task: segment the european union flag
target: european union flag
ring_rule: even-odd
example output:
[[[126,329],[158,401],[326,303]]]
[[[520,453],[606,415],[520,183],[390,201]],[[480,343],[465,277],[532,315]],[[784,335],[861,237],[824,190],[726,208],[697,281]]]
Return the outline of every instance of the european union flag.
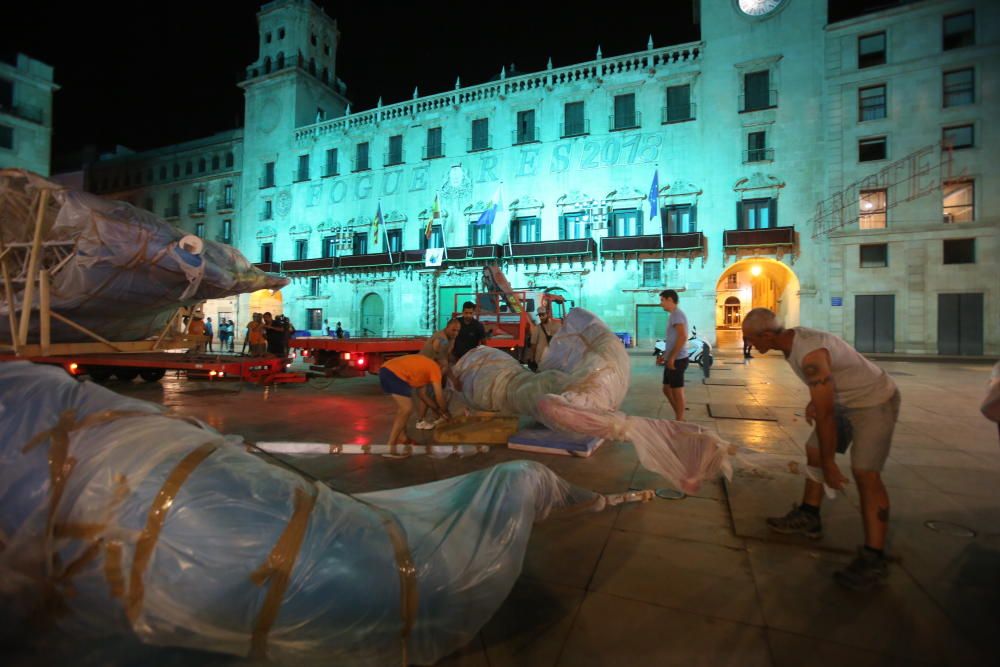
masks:
[[[650,205],[650,220],[654,219],[658,213],[658,193],[659,189],[658,178],[658,170],[654,171],[654,176],[648,198]]]

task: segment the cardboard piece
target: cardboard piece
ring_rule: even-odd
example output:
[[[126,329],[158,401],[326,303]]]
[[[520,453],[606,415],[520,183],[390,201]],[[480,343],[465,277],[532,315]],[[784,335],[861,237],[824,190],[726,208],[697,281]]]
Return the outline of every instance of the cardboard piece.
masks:
[[[433,442],[448,444],[488,444],[501,445],[506,444],[509,438],[518,430],[520,419],[516,416],[502,416],[498,414],[489,414],[477,413],[464,416],[457,416],[453,419],[436,427],[433,433]]]
[[[508,447],[511,449],[539,453],[585,457],[590,457],[605,440],[601,438],[583,435],[576,435],[557,432],[541,426],[522,429],[508,439]]]

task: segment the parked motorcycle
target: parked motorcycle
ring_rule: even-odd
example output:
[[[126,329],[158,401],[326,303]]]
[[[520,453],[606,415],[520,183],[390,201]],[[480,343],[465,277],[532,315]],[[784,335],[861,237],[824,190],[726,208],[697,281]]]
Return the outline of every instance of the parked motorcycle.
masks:
[[[687,342],[688,358],[690,363],[695,363],[701,368],[705,378],[710,377],[710,370],[714,361],[711,344],[704,339],[698,336],[696,327],[692,327],[691,331],[691,335]],[[662,339],[655,341],[653,355],[655,356],[657,365],[661,365],[665,364],[666,342]]]

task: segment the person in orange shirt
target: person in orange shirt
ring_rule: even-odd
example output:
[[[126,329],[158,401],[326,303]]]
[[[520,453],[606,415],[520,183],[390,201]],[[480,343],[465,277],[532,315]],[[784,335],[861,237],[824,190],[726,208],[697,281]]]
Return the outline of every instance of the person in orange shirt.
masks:
[[[204,351],[205,344],[207,340],[204,320],[202,313],[195,313],[190,320],[187,333],[195,339],[194,344],[188,350],[188,354],[198,354]]]
[[[393,422],[388,444],[392,446],[406,442],[405,428],[410,415],[414,408],[414,401],[417,397],[446,420],[450,419],[442,388],[442,367],[435,361],[421,354],[411,354],[391,359],[383,364],[379,372],[379,378],[382,389],[394,399],[398,410]],[[425,391],[419,391],[424,386],[430,386],[433,391],[436,405],[433,404]]]
[[[249,347],[251,356],[256,357],[264,355],[266,347],[264,328],[265,326],[262,317],[260,313],[254,313],[252,317],[252,321],[247,324],[247,340]]]

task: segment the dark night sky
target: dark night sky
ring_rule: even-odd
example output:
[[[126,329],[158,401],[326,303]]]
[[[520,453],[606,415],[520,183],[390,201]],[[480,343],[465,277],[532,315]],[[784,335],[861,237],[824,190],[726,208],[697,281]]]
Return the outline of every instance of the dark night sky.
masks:
[[[105,150],[118,143],[140,150],[192,139],[242,125],[243,99],[236,82],[257,54],[256,12],[261,3],[251,0],[175,0],[158,3],[118,2],[19,2],[7,8],[1,48],[4,57],[20,51],[54,66],[56,81],[62,88],[55,96],[54,151],[55,161],[92,143]],[[451,89],[458,75],[465,86],[486,81],[512,62],[523,72],[543,69],[550,55],[556,67],[593,59],[598,43],[608,56],[644,49],[650,32],[657,46],[698,39],[697,27],[692,25],[692,0],[611,3],[561,0],[553,7],[544,2],[391,2],[318,0],[318,4],[339,22],[338,76],[346,82],[354,109],[371,108],[381,94],[386,104],[409,99],[416,84],[424,95]],[[877,4],[871,0],[832,0],[831,13],[843,16],[862,6]]]

